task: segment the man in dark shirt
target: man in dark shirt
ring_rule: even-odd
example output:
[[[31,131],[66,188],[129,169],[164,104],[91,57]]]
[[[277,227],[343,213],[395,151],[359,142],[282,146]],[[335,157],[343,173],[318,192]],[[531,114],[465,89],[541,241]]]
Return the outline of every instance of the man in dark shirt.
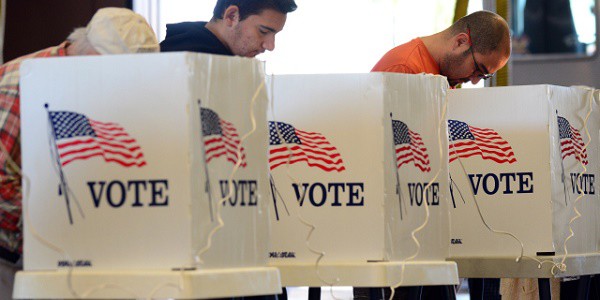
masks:
[[[285,24],[287,13],[294,11],[297,7],[294,0],[218,0],[214,10],[212,19],[208,22],[186,22],[167,25],[167,36],[160,44],[162,52],[177,51],[188,51],[235,56],[253,57],[267,50],[272,51],[275,46],[275,35],[282,30]]]

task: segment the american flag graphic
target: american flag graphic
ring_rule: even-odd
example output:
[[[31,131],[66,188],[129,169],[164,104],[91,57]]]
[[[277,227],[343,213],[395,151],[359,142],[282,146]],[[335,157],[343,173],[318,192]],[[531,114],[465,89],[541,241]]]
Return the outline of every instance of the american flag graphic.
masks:
[[[414,166],[425,172],[431,172],[429,157],[427,153],[427,150],[420,135],[416,132],[410,130],[406,124],[401,121],[396,120],[392,120],[392,125],[396,157],[397,168],[399,168],[403,165],[412,162]]]
[[[337,149],[320,133],[310,132],[300,130],[287,123],[269,121],[269,141],[270,145],[269,154],[269,162],[271,170],[288,163],[293,164],[300,162],[304,162],[311,167],[316,167],[328,172],[336,171],[341,172],[345,170],[341,156]]]
[[[561,146],[562,159],[572,155],[577,160],[586,166],[588,163],[587,157],[587,152],[585,148],[585,145],[578,130],[569,124],[568,119],[558,116],[558,121],[560,142]]]
[[[201,108],[201,112],[202,132],[204,139],[206,162],[207,163],[216,158],[223,156],[231,163],[236,164],[238,160],[238,148],[240,149],[241,161],[240,166],[245,168],[247,166],[246,157],[238,135],[237,130],[233,124],[220,118],[218,114],[211,109]]]
[[[513,150],[509,143],[500,136],[497,132],[492,129],[484,128],[480,128],[468,125],[467,123],[455,120],[448,120],[449,132],[449,162],[452,162],[460,157],[465,158],[473,156],[480,156],[485,160],[491,160],[497,163],[506,163],[513,164],[516,160]]]
[[[90,119],[84,115],[79,113],[66,111],[49,111],[49,115],[51,123],[54,129],[56,144],[62,167],[76,160],[85,160],[97,156],[101,157],[107,162],[113,162],[121,165],[125,167],[130,167],[134,166],[141,167],[146,164],[141,148],[137,143],[135,139],[128,135],[124,128],[115,123],[111,123],[101,122]]]

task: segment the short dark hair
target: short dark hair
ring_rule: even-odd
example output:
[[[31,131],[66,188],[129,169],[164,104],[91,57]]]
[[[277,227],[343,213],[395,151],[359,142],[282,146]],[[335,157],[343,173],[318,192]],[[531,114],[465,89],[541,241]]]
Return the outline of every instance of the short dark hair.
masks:
[[[222,19],[226,9],[231,5],[237,6],[239,10],[240,20],[243,20],[251,15],[259,15],[263,10],[270,9],[286,14],[296,10],[297,6],[294,0],[218,0],[213,12],[213,20]]]
[[[507,23],[502,17],[495,13],[483,10],[482,11],[478,11],[463,17],[451,26],[452,30],[452,34],[457,34],[461,32],[467,32],[467,25],[470,29],[470,33],[473,43],[473,47],[474,51],[483,54],[488,54],[493,51],[500,51],[506,55],[510,55],[510,31]]]

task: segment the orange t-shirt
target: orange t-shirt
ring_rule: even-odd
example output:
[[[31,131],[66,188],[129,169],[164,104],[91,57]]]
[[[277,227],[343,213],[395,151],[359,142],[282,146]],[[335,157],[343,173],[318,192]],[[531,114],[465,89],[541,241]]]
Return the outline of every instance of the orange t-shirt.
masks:
[[[424,73],[433,74],[440,74],[439,66],[429,52],[425,45],[420,38],[415,38],[409,42],[398,46],[392,49],[385,54],[373,68],[370,72],[390,72],[414,74]]]

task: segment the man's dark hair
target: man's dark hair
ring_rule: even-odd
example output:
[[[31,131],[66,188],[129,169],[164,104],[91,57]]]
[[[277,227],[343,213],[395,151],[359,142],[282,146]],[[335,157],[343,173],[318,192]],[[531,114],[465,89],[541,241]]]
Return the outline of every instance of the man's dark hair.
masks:
[[[241,21],[251,15],[257,15],[266,9],[271,9],[286,14],[294,11],[297,7],[297,6],[294,0],[218,0],[213,12],[213,20],[222,19],[225,11],[231,5],[237,6],[239,10],[240,20]]]
[[[493,51],[500,51],[505,55],[510,55],[510,33],[507,22],[500,16],[490,11],[483,10],[475,12],[460,19],[451,26],[452,32],[454,34],[467,31],[467,26],[470,30],[470,34],[472,38],[473,46],[474,51],[483,54],[488,54]]]

